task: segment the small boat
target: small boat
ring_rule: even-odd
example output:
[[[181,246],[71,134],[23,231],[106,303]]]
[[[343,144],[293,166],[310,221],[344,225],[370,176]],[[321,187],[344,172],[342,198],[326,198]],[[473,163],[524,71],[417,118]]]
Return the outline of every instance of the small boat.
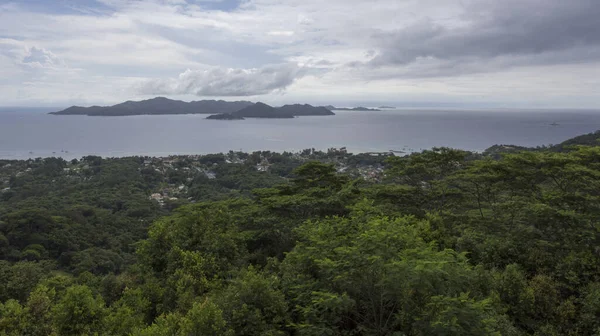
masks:
[[[553,126],[559,126],[559,124],[555,122],[554,121],[553,123],[549,125]]]

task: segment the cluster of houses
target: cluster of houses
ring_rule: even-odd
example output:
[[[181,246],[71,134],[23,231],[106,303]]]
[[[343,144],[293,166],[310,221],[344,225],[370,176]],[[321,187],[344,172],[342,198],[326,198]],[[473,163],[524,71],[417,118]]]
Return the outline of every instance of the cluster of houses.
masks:
[[[176,201],[180,198],[174,197],[185,193],[187,187],[183,184],[176,187],[166,187],[159,191],[150,195],[149,199],[155,201],[159,203],[159,205],[164,206],[165,201]]]
[[[358,167],[357,170],[360,176],[364,178],[366,180],[377,181],[381,181],[381,180],[384,176],[384,168],[381,166],[374,166],[371,165],[363,167]]]
[[[142,166],[138,169],[152,169],[166,178],[173,170],[184,174],[186,182],[191,182],[196,175],[201,174],[212,180],[218,178],[215,169],[219,164],[206,160],[206,156],[196,155],[184,155],[180,156],[156,157],[147,157],[142,159]],[[384,176],[384,168],[380,165],[349,165],[345,150],[341,150],[339,155],[325,157],[318,160],[335,165],[338,172],[343,173],[373,181],[380,181]],[[174,201],[187,196],[187,184],[166,184],[166,179],[162,186],[150,195],[149,199],[157,202],[162,205],[169,201]],[[12,164],[0,165],[0,192],[10,192],[10,176],[21,176],[32,171],[28,161],[19,161]],[[67,162],[62,174],[72,178],[80,178],[84,180],[93,178],[80,173],[91,169],[87,161]],[[269,172],[273,165],[269,160],[268,155],[260,154],[260,162],[254,156],[255,169],[260,172]],[[219,161],[228,164],[246,164],[248,159],[240,158],[245,156],[230,151]],[[315,159],[310,152],[290,153],[289,158],[293,161],[300,163]]]

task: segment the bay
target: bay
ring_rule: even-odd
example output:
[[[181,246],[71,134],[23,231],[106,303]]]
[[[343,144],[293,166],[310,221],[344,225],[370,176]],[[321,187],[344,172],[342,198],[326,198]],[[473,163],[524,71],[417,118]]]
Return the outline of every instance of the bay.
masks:
[[[350,152],[417,151],[438,146],[445,146],[475,151],[481,151],[495,144],[511,144],[525,146],[556,144],[572,137],[600,129],[600,111],[568,110],[504,110],[410,109],[375,111],[336,111],[336,116],[302,117],[291,119],[250,119],[235,121],[205,120],[206,115],[177,115],[110,117],[63,116],[48,115],[45,109],[5,109],[0,110],[0,159],[22,159],[38,157],[59,156],[69,159],[89,155],[116,157],[139,155],[160,156],[179,154],[201,154],[243,150],[247,152],[257,150],[296,151],[308,148],[321,149],[346,147]]]

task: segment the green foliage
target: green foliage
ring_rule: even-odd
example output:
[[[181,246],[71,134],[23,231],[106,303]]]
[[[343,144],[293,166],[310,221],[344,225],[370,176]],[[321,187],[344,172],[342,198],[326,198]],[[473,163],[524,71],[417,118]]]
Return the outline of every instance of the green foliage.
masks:
[[[104,329],[107,334],[112,335],[129,335],[133,332],[141,330],[145,328],[147,323],[146,319],[150,305],[150,301],[145,298],[141,289],[133,290],[126,288],[121,298],[110,307],[109,311],[104,319]]]
[[[48,273],[53,267],[52,263],[46,262],[23,261],[12,264],[6,261],[0,261],[0,301],[4,301],[10,299],[16,299],[22,302],[25,301],[29,293],[36,287],[37,283],[48,275]]]
[[[19,303],[18,301],[11,299],[0,305],[0,329],[3,335],[13,336],[17,336],[22,334],[22,329],[24,324],[25,314],[23,307]]]
[[[343,149],[322,152],[311,149],[298,153],[257,152],[159,158],[132,158],[110,159],[91,156],[69,162],[59,159],[0,161],[0,187],[11,187],[0,196],[0,335],[375,335],[600,335],[600,148],[594,133],[550,148],[527,149],[501,145],[479,155],[440,147],[402,157],[383,155],[351,155]],[[372,178],[384,166],[386,173]]]
[[[43,336],[52,334],[52,307],[56,294],[54,290],[44,285],[39,285],[30,295],[25,306],[25,318],[22,333],[28,335]]]
[[[233,330],[235,335],[285,335],[284,331],[288,322],[287,305],[284,295],[279,288],[279,279],[273,275],[263,274],[251,267],[244,271],[223,290],[214,293],[214,299],[222,309],[224,317],[228,324]]]
[[[502,335],[495,328],[496,323],[495,314],[490,300],[476,301],[470,298],[467,293],[462,293],[459,297],[436,296],[432,297],[426,308],[422,318],[416,323],[418,324],[416,335]]]
[[[218,336],[231,336],[235,335],[233,330],[229,329],[222,315],[222,311],[213,303],[207,300],[202,303],[196,302],[183,318],[180,322],[180,335],[195,335]]]
[[[408,217],[391,220],[386,218],[368,219],[348,219],[334,218],[329,220],[307,223],[300,228],[300,241],[287,257],[282,266],[288,295],[294,298],[295,311],[301,322],[298,327],[312,334],[321,333],[344,334],[354,330],[370,335],[390,334],[395,332],[414,333],[413,326],[427,306],[432,297],[440,295],[457,295],[468,290],[472,283],[473,273],[465,256],[449,250],[437,251],[433,245],[425,242],[421,236],[428,228],[428,223]]]
[[[94,297],[91,289],[86,286],[77,285],[68,288],[56,304],[52,309],[53,320],[55,329],[59,335],[84,335],[101,334],[102,328],[102,323],[105,313],[105,308],[104,303],[101,297]]]

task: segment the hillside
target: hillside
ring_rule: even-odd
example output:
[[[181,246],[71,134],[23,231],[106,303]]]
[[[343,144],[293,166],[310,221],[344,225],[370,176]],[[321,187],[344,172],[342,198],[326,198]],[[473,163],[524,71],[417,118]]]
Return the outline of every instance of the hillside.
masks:
[[[505,153],[515,153],[523,151],[541,151],[545,150],[555,152],[566,152],[575,150],[575,146],[596,146],[600,145],[600,130],[595,132],[582,135],[569,139],[558,144],[548,146],[528,147],[513,145],[494,145],[484,151],[484,154],[495,156]]]
[[[494,157],[443,147],[403,156],[352,154],[343,149],[276,153],[268,151],[183,156],[111,158],[89,156],[69,161],[58,158],[0,161],[0,335],[279,335],[451,335],[596,335],[600,329],[600,193],[600,147],[593,133],[563,142],[588,145],[557,152],[548,147],[524,152],[510,146],[495,146],[516,151]],[[275,112],[259,103],[257,111]]]

